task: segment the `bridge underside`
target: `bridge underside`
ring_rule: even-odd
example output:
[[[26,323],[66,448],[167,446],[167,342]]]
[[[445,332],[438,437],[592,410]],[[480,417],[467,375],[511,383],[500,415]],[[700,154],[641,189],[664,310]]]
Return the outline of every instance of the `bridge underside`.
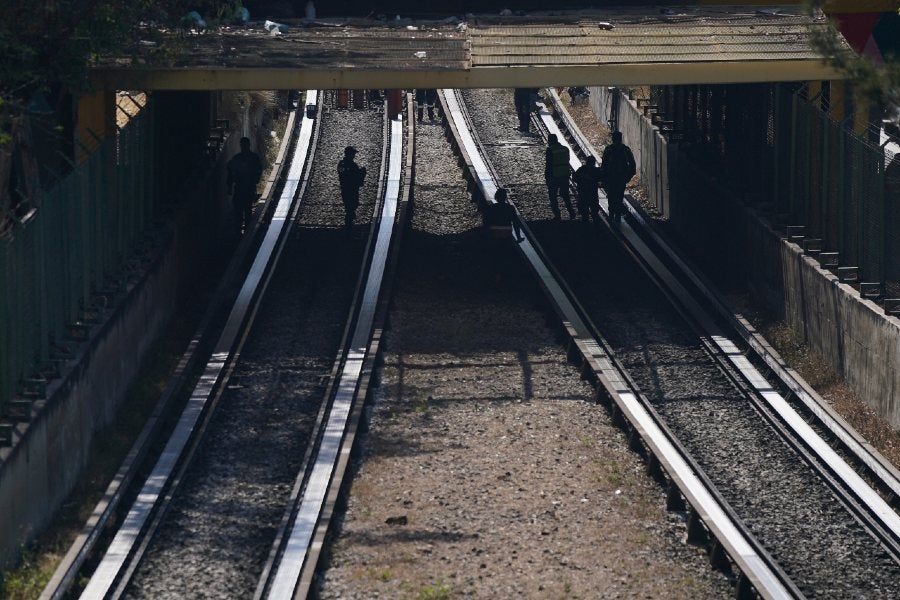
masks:
[[[701,84],[838,79],[842,76],[826,65],[812,43],[813,33],[826,27],[823,15],[810,16],[803,7],[727,7],[637,7],[503,17],[476,16],[465,22],[350,20],[312,23],[288,22],[286,31],[273,34],[263,28],[228,28],[200,33],[155,34],[135,49],[135,58],[105,57],[94,70],[95,84],[102,89],[189,90],[321,89],[530,87],[576,85]]]

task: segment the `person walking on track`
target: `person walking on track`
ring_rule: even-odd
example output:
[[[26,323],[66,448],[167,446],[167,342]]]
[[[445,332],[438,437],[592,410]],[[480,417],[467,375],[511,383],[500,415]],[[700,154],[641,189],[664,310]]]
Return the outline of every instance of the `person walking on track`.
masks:
[[[359,190],[363,185],[366,173],[365,167],[361,167],[354,162],[354,158],[357,152],[353,146],[347,146],[344,152],[344,158],[339,161],[337,168],[342,200],[345,208],[345,225],[348,229],[354,224],[356,211],[359,204]]]
[[[555,134],[549,134],[548,139],[548,145],[545,155],[545,178],[548,188],[550,206],[556,220],[560,220],[560,211],[558,203],[558,196],[562,196],[570,218],[575,219],[575,212],[571,205],[569,184],[570,180],[569,149],[561,144]]]
[[[434,122],[435,118],[435,106],[437,97],[437,93],[436,89],[416,89],[417,120],[421,123],[423,119],[424,108],[427,106],[429,121]]]
[[[508,201],[508,194],[507,190],[503,188],[499,188],[495,193],[495,203],[488,205],[487,219],[489,227],[493,230],[495,228],[501,230],[501,233],[508,231],[512,231],[517,242],[524,241],[520,225],[515,208]],[[504,236],[509,235],[504,233]]]
[[[604,149],[601,165],[603,187],[606,192],[609,204],[610,222],[615,222],[621,219],[625,212],[624,203],[624,192],[627,184],[636,173],[636,163],[631,149],[622,142],[622,132],[616,131],[612,133],[612,143]]]
[[[575,172],[573,177],[577,188],[577,197],[576,202],[582,221],[587,222],[592,218],[595,225],[599,223],[599,185],[601,181],[602,170],[596,166],[596,160],[593,155],[589,155],[582,166]]]
[[[530,114],[534,104],[532,98],[532,88],[515,88],[514,93],[514,103],[519,123],[519,131],[525,133],[530,132]]]
[[[250,139],[243,136],[240,140],[240,152],[232,157],[227,164],[227,187],[231,194],[238,235],[247,230],[251,221],[253,206],[258,198],[257,187],[263,169],[259,155],[250,150]]]

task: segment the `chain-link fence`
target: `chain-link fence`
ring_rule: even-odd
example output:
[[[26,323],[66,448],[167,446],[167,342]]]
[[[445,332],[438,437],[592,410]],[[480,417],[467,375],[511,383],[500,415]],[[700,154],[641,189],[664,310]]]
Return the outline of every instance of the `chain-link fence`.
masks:
[[[788,224],[804,225],[807,237],[821,239],[823,250],[838,252],[840,265],[859,267],[861,280],[881,284],[886,294],[894,295],[899,292],[900,266],[900,238],[897,234],[896,207],[900,194],[896,181],[897,164],[889,169],[894,160],[893,154],[874,142],[870,132],[853,132],[848,122],[839,122],[831,118],[819,98],[809,98],[807,87],[802,87],[779,103],[779,110],[774,114],[775,131],[772,168],[780,173],[772,192],[772,197],[781,220]]]
[[[819,86],[814,94],[807,85],[796,84],[709,85],[651,87],[649,104],[667,124],[667,138],[678,143],[681,170],[710,183],[699,187],[693,182],[672,182],[673,188],[689,189],[692,196],[704,194],[703,189],[727,189],[730,194],[770,215],[777,226],[803,225],[806,238],[826,252],[837,252],[839,265],[859,267],[859,281],[878,283],[883,297],[900,297],[900,208],[900,160],[879,144],[878,128],[852,129],[861,122],[851,110],[833,112],[851,115],[842,123],[830,116],[829,86]],[[715,206],[715,199],[691,198],[680,198],[693,206]],[[841,98],[841,105],[849,107],[852,103]],[[673,171],[672,178],[683,176]]]
[[[5,405],[15,396],[26,392],[29,381],[38,386],[56,373],[58,361],[72,358],[75,343],[83,336],[85,323],[96,309],[93,304],[103,292],[116,293],[126,280],[122,273],[128,268],[130,256],[152,220],[156,206],[156,189],[152,182],[157,156],[154,145],[154,112],[152,103],[111,139],[107,140],[52,188],[44,192],[39,210],[30,222],[16,230],[10,241],[0,241],[0,414],[5,413]]]

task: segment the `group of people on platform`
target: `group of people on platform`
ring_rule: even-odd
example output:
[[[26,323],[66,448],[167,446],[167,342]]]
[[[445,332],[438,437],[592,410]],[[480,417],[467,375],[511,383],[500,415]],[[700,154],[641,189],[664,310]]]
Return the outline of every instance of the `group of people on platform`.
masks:
[[[621,131],[613,131],[611,144],[604,149],[600,167],[593,156],[588,156],[582,166],[575,171],[573,178],[577,191],[576,201],[577,211],[583,221],[599,223],[599,187],[603,188],[608,196],[610,219],[616,223],[624,214],[624,193],[627,184],[636,173],[636,163],[631,149],[623,143]],[[254,204],[259,197],[256,191],[263,169],[259,156],[250,150],[250,140],[245,137],[240,140],[241,151],[227,162],[227,186],[231,194],[239,233],[249,226]],[[570,150],[550,133],[545,154],[545,179],[548,190],[549,204],[555,221],[561,218],[559,203],[560,196],[571,220],[577,217],[570,198]],[[355,162],[356,148],[348,146],[337,166],[338,181],[345,212],[344,225],[349,228],[354,224],[362,187],[365,181],[366,169]],[[488,224],[513,227],[516,239],[522,241],[514,208],[508,201],[508,191],[500,188],[495,197],[496,204],[487,216]],[[537,88],[515,88],[514,102],[521,132],[529,133],[531,113],[535,106]],[[435,120],[436,89],[422,89],[416,91],[418,121],[422,122],[426,108],[430,122]]]

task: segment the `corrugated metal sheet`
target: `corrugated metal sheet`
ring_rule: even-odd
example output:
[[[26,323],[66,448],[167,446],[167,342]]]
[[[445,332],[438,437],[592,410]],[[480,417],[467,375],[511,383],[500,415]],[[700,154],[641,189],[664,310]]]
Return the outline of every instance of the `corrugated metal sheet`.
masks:
[[[586,64],[647,63],[766,60],[814,60],[820,57],[810,43],[810,29],[824,26],[823,22],[795,9],[777,8],[769,9],[730,7],[726,8],[695,8],[670,9],[613,9],[564,24],[534,22],[538,17],[530,17],[518,26],[506,22],[492,23],[484,19],[470,28],[472,66],[523,65],[548,65],[555,61],[568,65]]]
[[[259,68],[330,68],[375,70],[396,68],[399,64],[412,69],[464,69],[470,67],[467,36],[454,31],[410,31],[402,29],[343,27],[339,28],[299,28],[284,35],[272,36],[263,31],[229,30],[188,38],[184,49],[175,63],[174,67],[203,69],[212,68],[242,69]]]

